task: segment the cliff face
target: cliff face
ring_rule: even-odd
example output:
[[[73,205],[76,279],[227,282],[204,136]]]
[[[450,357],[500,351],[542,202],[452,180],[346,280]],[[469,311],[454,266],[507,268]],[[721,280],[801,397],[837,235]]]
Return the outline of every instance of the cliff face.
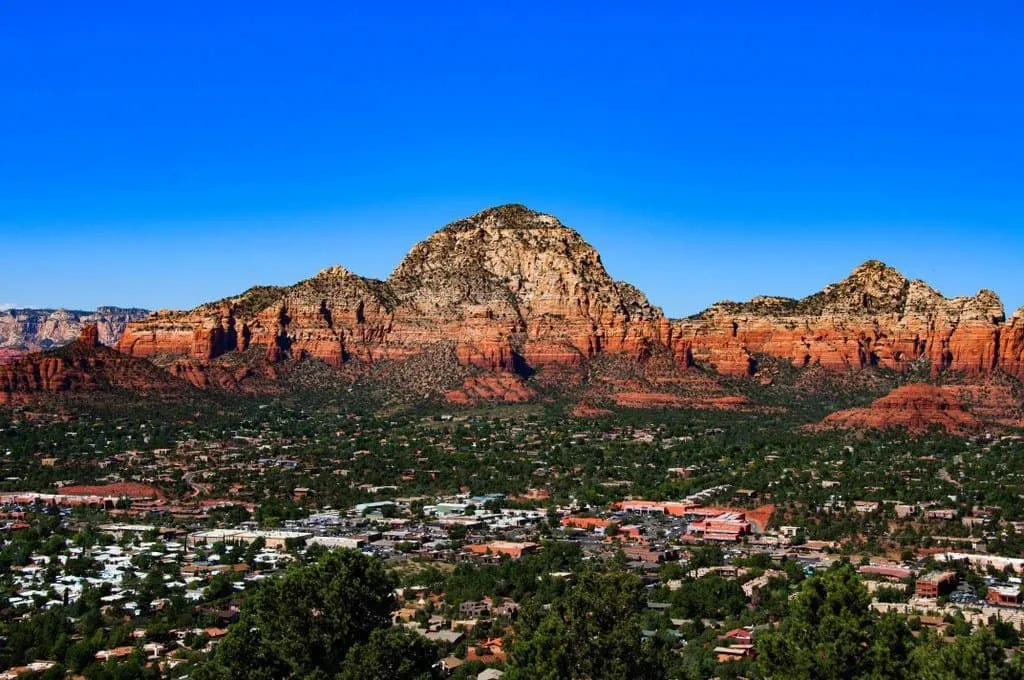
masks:
[[[260,287],[186,312],[162,311],[128,324],[116,347],[128,355],[151,358],[198,386],[230,385],[238,376],[210,365],[216,358],[241,353],[262,358],[268,364],[310,356],[337,367],[411,359],[443,346],[452,348],[459,364],[475,371],[545,376],[548,382],[566,380],[602,355],[618,355],[637,362],[667,356],[677,369],[689,368],[696,359],[724,374],[756,374],[759,354],[781,358],[798,367],[817,366],[838,372],[876,366],[905,372],[920,360],[928,362],[933,372],[955,371],[978,376],[1000,370],[1024,380],[1024,310],[1006,320],[1000,298],[986,289],[971,297],[946,298],[923,282],[911,280],[880,262],[868,261],[843,280],[803,299],[760,297],[745,303],[723,302],[690,319],[670,321],[634,287],[611,278],[597,253],[579,234],[548,215],[511,205],[490,209],[448,225],[414,247],[386,281],[364,278],[336,266],[290,287]]]
[[[430,339],[422,334],[423,319],[444,325],[444,334],[460,339],[460,359],[492,369],[511,371],[518,360],[538,369],[548,363],[578,363],[603,351],[640,355],[646,351],[662,315],[636,288],[613,280],[605,269],[597,252],[576,232],[560,224],[557,219],[516,206],[504,206],[449,225],[415,247],[393,273],[388,282],[397,299],[396,317],[405,343],[414,345]]]
[[[0,365],[0,404],[28,402],[39,396],[68,393],[85,393],[111,389],[122,389],[138,394],[176,396],[184,393],[188,385],[146,361],[126,356],[101,344],[99,329],[94,324],[84,327],[79,338],[71,343],[54,349],[32,353]]]
[[[1018,378],[1024,377],[1015,345],[1004,334],[1009,330],[1000,300],[992,291],[983,290],[973,297],[946,298],[923,282],[909,280],[897,271],[875,260],[858,267],[848,278],[802,300],[772,297],[756,298],[746,303],[718,303],[694,318],[678,322],[674,329],[690,343],[694,358],[714,365],[721,373],[748,374],[755,372],[757,353],[783,358],[800,367],[816,364],[836,371],[878,366],[904,372],[918,359],[928,359],[934,374],[948,369],[972,375],[986,374],[999,367]]]
[[[172,355],[206,361],[226,353],[260,346],[271,361],[311,356],[337,366],[355,358],[366,362],[407,357],[442,342],[455,340],[457,356],[462,363],[498,372],[529,372],[550,363],[580,365],[588,358],[605,351],[641,356],[657,341],[664,326],[663,316],[635,287],[612,280],[595,250],[576,233],[553,218],[518,206],[502,206],[449,225],[413,248],[387,281],[365,279],[336,266],[291,287],[252,289],[241,295],[184,312],[160,312],[143,321],[130,324],[117,346],[122,352],[141,357]]]
[[[13,309],[0,311],[0,360],[12,358],[33,352],[70,343],[79,337],[85,327],[91,325],[97,327],[100,343],[110,346],[115,345],[129,322],[143,319],[150,313],[146,310],[131,308],[101,307],[94,311],[87,311],[32,309]]]
[[[998,359],[997,363],[1005,372],[1024,381],[1024,306],[1015,312],[1000,330]]]

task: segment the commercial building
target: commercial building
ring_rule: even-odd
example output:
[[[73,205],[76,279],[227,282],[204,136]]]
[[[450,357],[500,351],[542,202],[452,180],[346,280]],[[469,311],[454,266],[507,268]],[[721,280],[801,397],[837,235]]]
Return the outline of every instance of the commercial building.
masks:
[[[529,554],[535,552],[538,547],[536,543],[526,542],[494,541],[487,543],[467,545],[467,549],[474,554],[481,555],[507,556],[513,559],[519,559],[525,554]]]
[[[238,530],[226,529],[216,529],[194,533],[188,537],[189,546],[210,545],[220,542],[227,543],[239,543],[250,544],[260,538],[264,540],[266,547],[285,551],[289,540],[300,540],[307,539],[313,535],[305,532],[290,531]]]
[[[915,594],[920,597],[931,598],[937,598],[952,591],[956,584],[957,576],[955,572],[951,571],[933,571],[917,580],[915,590]]]
[[[1019,588],[1015,586],[996,586],[989,587],[986,598],[988,603],[1000,606],[1021,606],[1021,597]]]

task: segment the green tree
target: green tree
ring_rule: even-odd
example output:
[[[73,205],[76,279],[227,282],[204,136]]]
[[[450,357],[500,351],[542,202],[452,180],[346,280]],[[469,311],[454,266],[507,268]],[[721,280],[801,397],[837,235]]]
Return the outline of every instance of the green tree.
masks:
[[[234,624],[216,652],[213,666],[203,677],[220,677],[262,679],[306,676],[313,673],[326,673],[328,677],[338,672],[347,653],[354,645],[367,642],[374,631],[390,625],[391,612],[395,606],[392,578],[384,570],[379,560],[353,550],[325,552],[314,564],[291,566],[281,578],[265,581],[245,603],[239,623]]]
[[[230,596],[235,592],[233,588],[231,577],[225,573],[217,573],[211,578],[210,582],[204,590],[203,595],[204,599],[208,601],[221,599]]]
[[[870,652],[871,678],[879,680],[907,677],[910,656],[915,644],[914,638],[905,618],[892,613],[886,613],[874,626],[874,636]]]
[[[838,564],[819,576],[805,580],[792,604],[789,615],[778,630],[765,633],[758,638],[759,667],[766,676],[796,680],[822,680],[864,677],[871,671],[872,626],[869,595],[850,564]]]
[[[665,677],[665,671],[661,651],[656,642],[644,642],[641,637],[640,621],[645,599],[641,582],[635,575],[622,572],[597,573],[588,571],[580,574],[578,580],[564,596],[553,601],[548,612],[544,613],[535,608],[523,612],[517,622],[509,655],[507,680],[553,680],[594,679],[624,680]]]
[[[368,641],[354,645],[346,657],[337,680],[377,680],[385,677],[391,680],[433,680],[441,677],[440,670],[434,667],[440,656],[436,646],[417,633],[401,628],[373,630]]]
[[[913,653],[911,659],[913,668],[911,677],[915,680],[1020,680],[1022,676],[1019,657],[1014,664],[1007,663],[1005,653],[991,629],[982,627],[969,636],[956,638],[952,643],[946,643],[936,635],[928,635]]]

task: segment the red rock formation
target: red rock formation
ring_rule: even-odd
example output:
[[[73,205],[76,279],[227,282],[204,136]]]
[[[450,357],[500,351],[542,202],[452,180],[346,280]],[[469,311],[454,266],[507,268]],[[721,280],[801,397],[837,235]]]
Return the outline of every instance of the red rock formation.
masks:
[[[187,386],[146,361],[129,357],[99,344],[99,332],[95,326],[87,326],[77,341],[54,350],[30,354],[0,366],[0,403],[22,403],[42,394],[76,393],[91,392],[107,388],[121,388],[141,393],[169,395],[182,394]]]
[[[611,410],[595,406],[584,401],[580,401],[572,410],[571,415],[578,418],[590,418],[606,416],[613,413]]]
[[[1007,374],[1015,377],[1019,380],[1024,380],[1024,307],[1016,311],[1000,330],[998,360],[998,366]]]
[[[676,394],[661,392],[633,391],[625,391],[614,393],[613,398],[617,406],[629,408],[680,408],[687,405],[684,398]]]
[[[184,312],[163,311],[128,326],[117,347],[134,357],[154,357],[197,386],[227,386],[239,381],[231,374],[206,375],[205,366],[219,357],[256,348],[270,363],[312,357],[338,367],[417,357],[440,343],[453,343],[458,363],[490,372],[534,375],[545,385],[576,382],[568,373],[585,374],[596,357],[614,355],[641,362],[666,352],[681,370],[700,362],[728,375],[755,375],[760,354],[784,359],[798,367],[817,366],[834,372],[877,366],[902,372],[925,360],[936,375],[951,370],[978,377],[1000,370],[1024,380],[1024,322],[1020,313],[1006,323],[1000,299],[988,290],[971,297],[948,298],[876,261],[865,263],[844,280],[801,300],[763,296],[746,303],[718,303],[696,317],[671,322],[633,286],[612,280],[592,246],[555,218],[517,206],[502,206],[453,223],[416,245],[386,281],[365,279],[337,266],[290,287],[256,287],[240,295]]]
[[[100,346],[99,335],[98,328],[94,325],[91,325],[84,327],[79,337],[76,342],[84,349],[92,349]]]
[[[267,390],[257,390],[244,382],[255,374],[253,369],[247,366],[230,367],[211,362],[204,362],[188,359],[180,359],[171,363],[167,368],[168,372],[173,376],[181,379],[200,389],[212,387],[231,392],[244,392],[249,393],[264,392]]]
[[[385,359],[403,359],[441,342],[455,340],[455,354],[461,363],[496,372],[528,374],[552,365],[582,367],[589,358],[609,351],[643,359],[659,341],[659,334],[668,328],[661,314],[634,287],[612,280],[596,252],[574,231],[561,225],[555,218],[515,206],[503,206],[449,225],[412,249],[387,282],[361,278],[338,266],[324,271],[313,278],[285,288],[263,287],[187,312],[160,311],[147,320],[129,325],[118,346],[121,351],[136,357],[172,356],[207,362],[224,354],[259,345],[271,361],[312,357],[338,367],[352,359],[370,363]],[[203,384],[194,363],[175,369],[194,384]],[[678,350],[684,361],[689,351],[681,345]]]
[[[934,427],[944,428],[951,433],[961,433],[982,428],[986,423],[965,408],[958,398],[959,390],[956,386],[937,386],[925,384],[911,384],[896,389],[873,402],[870,407],[848,409],[831,414],[822,421],[822,427],[882,429],[892,427],[904,428],[914,432],[922,432]]]
[[[446,400],[450,403],[460,405],[474,405],[486,402],[524,402],[532,400],[536,395],[518,375],[506,374],[485,375],[467,378],[460,388],[446,392]]]
[[[29,352],[19,349],[4,349],[0,348],[0,364],[25,356]]]
[[[876,366],[902,371],[919,359],[929,360],[934,373],[951,370],[977,375],[989,373],[999,365],[1001,331],[1004,313],[997,295],[985,289],[973,297],[945,298],[922,282],[908,280],[897,271],[873,260],[856,269],[847,279],[803,300],[761,296],[747,303],[719,303],[694,318],[676,323],[672,335],[685,339],[694,358],[712,365],[720,372],[728,374],[752,374],[756,369],[755,355],[763,354],[786,359],[798,366],[819,365],[827,369],[841,371]]]

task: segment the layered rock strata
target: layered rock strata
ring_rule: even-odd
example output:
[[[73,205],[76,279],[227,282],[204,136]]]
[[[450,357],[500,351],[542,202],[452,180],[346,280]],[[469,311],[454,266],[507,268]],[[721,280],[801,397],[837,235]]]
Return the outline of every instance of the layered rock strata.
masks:
[[[122,352],[138,357],[169,355],[206,362],[223,354],[260,346],[270,361],[313,356],[337,367],[353,359],[367,362],[408,357],[441,342],[453,341],[459,362],[488,371],[529,374],[550,364],[583,366],[587,359],[606,351],[640,358],[667,339],[668,323],[636,288],[610,278],[597,252],[576,233],[551,217],[517,206],[502,206],[449,225],[413,248],[387,281],[367,279],[335,266],[291,287],[263,287],[186,312],[161,311],[142,321],[130,324],[117,346]],[[678,349],[685,362],[687,349]]]
[[[612,354],[642,362],[655,354],[668,354],[681,370],[700,362],[728,375],[755,375],[761,355],[773,356],[798,366],[844,371],[874,366],[903,372],[926,362],[936,376],[948,370],[976,376],[1000,371],[1024,380],[1024,311],[1006,320],[1000,299],[987,289],[968,297],[946,298],[923,282],[912,280],[878,261],[868,261],[844,280],[803,299],[760,297],[745,303],[722,302],[689,319],[669,320],[634,287],[611,278],[597,253],[579,234],[548,215],[513,205],[490,209],[451,224],[416,245],[386,281],[363,278],[337,266],[290,287],[255,287],[242,294],[184,312],[162,311],[128,325],[117,346],[125,354],[175,361],[179,373],[198,386],[231,384],[233,376],[206,377],[201,374],[209,361],[233,352],[260,352],[270,363],[311,356],[337,367],[350,363],[408,359],[442,343],[452,343],[458,362],[477,371],[564,377],[567,371],[583,371],[594,357]]]
[[[876,366],[904,372],[920,360],[927,360],[934,375],[949,370],[980,376],[998,369],[1023,379],[1024,331],[1020,312],[1006,323],[1002,303],[993,291],[983,290],[971,297],[946,298],[923,282],[909,280],[893,268],[872,260],[856,269],[848,278],[802,300],[774,297],[758,297],[746,303],[719,303],[693,318],[679,322],[674,328],[689,345],[694,359],[714,366],[719,372],[729,374],[755,374],[758,354],[784,358],[799,367],[815,365],[839,371]]]
[[[897,388],[866,407],[847,409],[828,415],[815,429],[839,428],[848,429],[883,429],[896,427],[919,433],[935,428],[946,430],[949,434],[963,434],[985,428],[1019,427],[1024,423],[1020,407],[1006,386],[999,384],[938,385],[914,383]]]
[[[22,403],[41,396],[69,393],[85,393],[111,389],[122,389],[138,394],[153,394],[171,396],[184,394],[188,385],[146,361],[127,356],[101,344],[98,327],[91,325],[84,328],[78,340],[56,349],[33,353],[0,365],[0,403]]]

